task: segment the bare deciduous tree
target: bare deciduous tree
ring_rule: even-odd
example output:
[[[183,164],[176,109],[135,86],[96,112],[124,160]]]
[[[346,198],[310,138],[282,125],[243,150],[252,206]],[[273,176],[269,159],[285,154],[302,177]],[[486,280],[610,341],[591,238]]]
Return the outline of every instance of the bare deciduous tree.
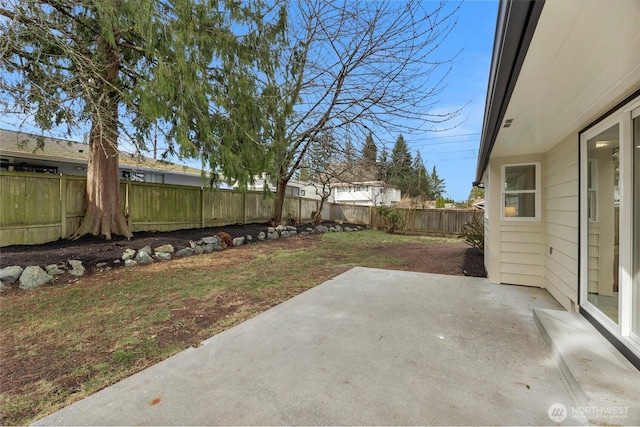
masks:
[[[280,53],[282,66],[269,83],[275,90],[273,102],[268,111],[274,125],[270,145],[273,161],[270,173],[277,185],[275,209],[272,221],[277,224],[281,219],[286,186],[303,162],[311,144],[323,133],[330,132],[341,147],[357,132],[364,132],[363,141],[371,129],[398,132],[438,125],[457,117],[459,111],[433,113],[454,58],[440,58],[439,47],[454,28],[457,8],[448,6],[445,2],[435,3],[412,0],[404,2],[388,1],[344,1],[340,3],[317,0],[300,0],[289,13],[288,44]]]

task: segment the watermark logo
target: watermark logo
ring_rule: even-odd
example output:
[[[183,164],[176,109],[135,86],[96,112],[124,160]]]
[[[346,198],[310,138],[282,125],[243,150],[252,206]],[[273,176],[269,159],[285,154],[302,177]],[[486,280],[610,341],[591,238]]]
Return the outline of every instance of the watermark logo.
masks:
[[[563,404],[559,403],[554,403],[549,407],[548,411],[548,415],[550,419],[554,422],[558,423],[564,421],[566,418],[568,413],[567,409]]]
[[[606,406],[604,407],[590,406],[584,407],[571,407],[571,416],[575,419],[585,419],[591,422],[616,422],[614,420],[627,419],[629,407],[622,407]]]
[[[566,406],[560,403],[553,403],[548,410],[548,415],[551,421],[558,423],[562,422],[569,416],[574,419],[591,422],[613,422],[616,420],[624,419],[628,418],[628,407],[607,407],[583,406],[571,407],[569,411]]]

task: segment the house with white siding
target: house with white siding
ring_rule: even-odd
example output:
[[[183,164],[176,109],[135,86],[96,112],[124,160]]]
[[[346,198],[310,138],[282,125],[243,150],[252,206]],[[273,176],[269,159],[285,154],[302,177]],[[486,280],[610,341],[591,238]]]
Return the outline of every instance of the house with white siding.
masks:
[[[504,0],[500,2],[475,184],[485,188],[485,264],[490,282],[546,288],[566,310],[581,313],[636,366],[640,368],[640,1]]]
[[[294,197],[298,197],[317,200],[321,199],[318,189],[321,189],[321,185],[310,182],[299,181],[292,178],[287,184],[285,192],[285,196]],[[255,178],[253,182],[248,184],[248,190],[253,191],[262,191],[266,189],[274,193],[277,191],[277,186],[265,173],[263,175]],[[238,188],[238,184],[234,184],[232,188]]]
[[[363,182],[341,182],[331,184],[332,203],[365,206],[391,205],[396,204],[401,201],[401,193],[400,189],[389,185],[382,181],[367,181]]]

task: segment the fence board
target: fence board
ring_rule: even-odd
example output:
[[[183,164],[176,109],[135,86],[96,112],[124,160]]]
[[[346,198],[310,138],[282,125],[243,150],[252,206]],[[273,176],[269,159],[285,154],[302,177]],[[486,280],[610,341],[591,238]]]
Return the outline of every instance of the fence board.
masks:
[[[64,200],[65,204],[65,218],[66,224],[65,228],[66,232],[59,237],[64,238],[68,238],[78,229],[83,218],[87,207],[86,194],[86,177],[66,176],[65,177],[63,190],[65,194]]]
[[[297,219],[301,222],[307,222],[311,220],[319,207],[320,202],[316,200],[312,199],[300,199],[300,217]]]
[[[168,185],[160,185],[149,183],[130,182],[129,187],[129,204],[130,226],[131,231],[169,231],[181,229],[197,228],[201,226],[201,206],[200,195],[201,189],[197,187],[191,187]]]
[[[58,239],[61,231],[60,190],[60,178],[56,175],[20,173],[16,173],[12,175],[0,175],[0,188],[2,188],[2,206],[0,210],[0,245],[4,246],[26,242],[37,244]]]
[[[370,224],[371,212],[371,207],[367,206],[344,205],[332,204],[330,220],[355,224]]]
[[[266,195],[261,192],[247,192],[245,195],[245,217],[244,221],[248,223],[261,222],[267,222],[273,213],[275,198],[270,195]]]
[[[464,228],[464,224],[472,219],[474,215],[478,214],[478,210],[466,209],[399,209],[403,219],[403,223],[399,230],[401,231],[448,236],[457,236],[463,233]],[[389,226],[384,219],[380,217],[376,211],[372,211],[371,227],[385,229]]]
[[[293,220],[293,222],[297,222],[300,216],[300,205],[298,197],[292,197],[286,196],[284,202],[283,206],[282,217],[283,221],[289,221]]]
[[[226,190],[217,190],[203,190],[204,202],[204,221],[205,227],[218,226],[233,224],[243,221],[243,217],[244,197],[243,193]]]

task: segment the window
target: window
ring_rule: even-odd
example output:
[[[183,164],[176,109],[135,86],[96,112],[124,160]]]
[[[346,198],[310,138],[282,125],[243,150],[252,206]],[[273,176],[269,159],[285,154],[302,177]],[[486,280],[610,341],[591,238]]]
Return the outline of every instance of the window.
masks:
[[[160,183],[164,183],[164,175],[162,174],[145,172],[143,175],[144,179],[145,182]]]
[[[144,173],[137,172],[133,171],[122,171],[122,179],[139,182],[144,182]]]
[[[502,197],[504,209],[502,215],[504,220],[540,220],[540,163],[534,163],[532,164],[526,164],[504,165],[502,169],[502,176],[503,188]]]

